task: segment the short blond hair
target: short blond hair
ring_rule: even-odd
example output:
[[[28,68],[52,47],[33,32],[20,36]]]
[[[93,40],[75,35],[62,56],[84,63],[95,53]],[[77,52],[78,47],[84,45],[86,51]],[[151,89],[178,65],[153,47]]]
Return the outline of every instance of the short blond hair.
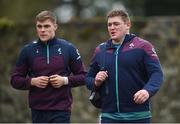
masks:
[[[127,11],[119,9],[114,9],[113,11],[112,9],[109,13],[108,11],[107,18],[115,17],[117,16],[121,17],[124,22],[126,22],[130,21],[129,14],[128,15]]]
[[[45,10],[46,11],[41,11],[36,17],[36,21],[41,21],[39,22],[44,21],[48,19],[49,19],[54,23],[58,22],[57,21],[57,18],[55,14],[53,12]]]

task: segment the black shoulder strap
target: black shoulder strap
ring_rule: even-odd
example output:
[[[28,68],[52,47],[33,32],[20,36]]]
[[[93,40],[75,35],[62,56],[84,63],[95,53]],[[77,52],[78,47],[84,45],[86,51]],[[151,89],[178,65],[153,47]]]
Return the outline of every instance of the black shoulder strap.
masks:
[[[101,66],[100,69],[102,71],[106,71],[105,63],[106,61],[106,50],[107,46],[106,48],[107,43],[105,41],[104,43],[101,47],[102,53],[102,57],[101,55],[102,59],[101,58],[102,62],[100,66]],[[105,91],[106,95],[109,93],[108,84],[107,80],[104,81],[105,86],[105,90],[107,91]]]
[[[101,50],[102,54],[101,57],[100,55],[102,62],[100,62],[101,66],[100,64],[100,69],[101,71],[106,70],[105,68],[106,54],[106,42],[100,47],[102,51]]]

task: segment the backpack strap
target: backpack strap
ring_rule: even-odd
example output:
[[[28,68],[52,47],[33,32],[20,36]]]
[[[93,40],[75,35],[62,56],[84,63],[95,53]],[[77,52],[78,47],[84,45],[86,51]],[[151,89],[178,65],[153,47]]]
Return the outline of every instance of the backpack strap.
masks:
[[[105,41],[104,44],[100,47],[102,51],[101,61],[102,60],[100,67],[101,65],[100,70],[102,71],[106,71],[105,65],[106,59],[106,54],[107,44]],[[104,81],[105,87],[105,91],[106,95],[110,93],[109,92],[108,84],[107,80]]]

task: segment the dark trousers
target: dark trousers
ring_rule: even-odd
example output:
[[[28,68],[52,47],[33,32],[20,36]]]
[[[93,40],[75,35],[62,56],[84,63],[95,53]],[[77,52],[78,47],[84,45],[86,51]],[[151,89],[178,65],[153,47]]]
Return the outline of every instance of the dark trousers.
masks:
[[[135,120],[115,120],[107,118],[101,118],[101,123],[150,123],[151,121],[151,119],[150,118]]]
[[[32,123],[70,123],[70,120],[71,112],[63,111],[54,110],[56,111],[53,110],[51,111],[52,110],[48,111],[50,110],[39,110],[31,109],[32,115]]]

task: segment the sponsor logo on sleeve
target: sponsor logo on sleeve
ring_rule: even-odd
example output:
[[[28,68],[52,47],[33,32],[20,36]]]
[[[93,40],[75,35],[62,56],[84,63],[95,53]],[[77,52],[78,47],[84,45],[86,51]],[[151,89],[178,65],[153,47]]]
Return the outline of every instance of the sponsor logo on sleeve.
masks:
[[[157,54],[154,48],[152,48],[152,54],[150,55],[154,56],[157,56]]]
[[[78,49],[76,49],[77,56],[78,54],[77,60],[81,58],[80,54]]]
[[[130,45],[129,43],[129,48],[133,48],[135,46],[132,42]]]

